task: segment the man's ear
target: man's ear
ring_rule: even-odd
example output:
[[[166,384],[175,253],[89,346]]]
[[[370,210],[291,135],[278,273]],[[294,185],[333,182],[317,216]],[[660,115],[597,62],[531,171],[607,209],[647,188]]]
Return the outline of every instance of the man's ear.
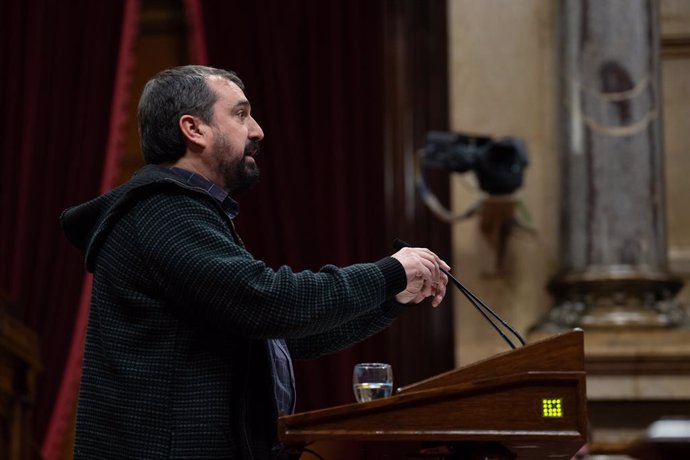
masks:
[[[179,126],[183,135],[188,142],[201,147],[205,147],[208,140],[206,134],[208,131],[209,127],[198,118],[191,115],[181,115],[179,122]]]

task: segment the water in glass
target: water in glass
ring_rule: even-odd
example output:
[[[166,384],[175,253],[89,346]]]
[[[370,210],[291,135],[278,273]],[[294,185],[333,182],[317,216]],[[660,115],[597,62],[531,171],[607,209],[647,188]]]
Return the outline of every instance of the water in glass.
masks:
[[[353,375],[353,388],[356,400],[359,402],[366,402],[391,396],[393,384],[392,371],[390,364],[378,363],[361,363],[354,366]]]

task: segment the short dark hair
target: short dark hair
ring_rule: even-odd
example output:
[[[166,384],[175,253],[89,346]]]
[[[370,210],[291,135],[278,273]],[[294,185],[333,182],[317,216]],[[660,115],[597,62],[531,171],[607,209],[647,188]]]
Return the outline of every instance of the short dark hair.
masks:
[[[164,70],[148,81],[143,90],[138,107],[138,115],[140,142],[144,159],[147,164],[155,164],[173,162],[183,156],[186,149],[185,140],[179,127],[179,118],[186,114],[198,117],[206,123],[212,122],[213,106],[218,97],[206,81],[211,77],[220,77],[236,84],[244,91],[244,85],[235,72],[198,65],[189,65]]]

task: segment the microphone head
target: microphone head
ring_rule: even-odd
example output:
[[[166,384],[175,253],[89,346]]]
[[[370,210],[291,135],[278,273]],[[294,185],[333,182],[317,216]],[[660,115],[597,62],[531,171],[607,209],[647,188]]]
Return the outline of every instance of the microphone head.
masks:
[[[392,245],[394,249],[399,250],[405,247],[410,247],[412,246],[408,243],[398,238],[397,238],[393,241]]]

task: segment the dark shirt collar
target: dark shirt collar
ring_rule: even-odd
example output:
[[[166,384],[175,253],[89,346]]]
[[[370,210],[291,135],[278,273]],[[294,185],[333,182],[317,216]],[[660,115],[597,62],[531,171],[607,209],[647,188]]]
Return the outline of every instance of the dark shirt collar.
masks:
[[[178,167],[171,167],[170,170],[182,179],[188,185],[202,189],[207,192],[210,196],[220,203],[222,207],[228,216],[233,220],[239,213],[240,209],[238,203],[231,198],[227,192],[217,185],[198,174]]]

